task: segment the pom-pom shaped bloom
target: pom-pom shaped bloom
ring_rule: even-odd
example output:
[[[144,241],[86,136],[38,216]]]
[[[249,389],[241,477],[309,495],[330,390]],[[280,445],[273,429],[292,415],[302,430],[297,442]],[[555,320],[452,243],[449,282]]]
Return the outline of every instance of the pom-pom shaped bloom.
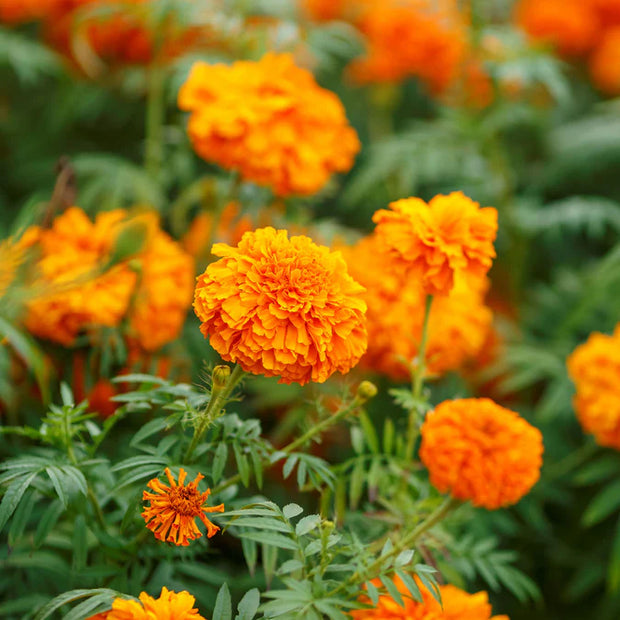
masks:
[[[405,270],[420,283],[425,293],[433,295],[446,295],[453,289],[455,273],[479,279],[487,273],[495,256],[493,244],[497,230],[497,211],[491,207],[483,208],[459,191],[446,195],[437,195],[428,203],[418,198],[409,198],[390,203],[390,210],[379,210],[372,216],[376,225],[376,235],[395,261],[395,269]]]
[[[452,585],[443,585],[439,586],[442,604],[440,605],[421,582],[415,579],[423,598],[421,602],[412,599],[410,594],[401,577],[395,576],[393,580],[397,588],[403,595],[404,606],[399,605],[389,594],[379,596],[378,604],[371,609],[355,610],[350,613],[354,620],[509,620],[506,615],[492,616],[492,609],[486,592],[482,591],[475,594],[470,594]],[[377,588],[381,588],[383,584],[377,579],[372,582]],[[362,602],[371,603],[365,596]]]
[[[204,477],[200,472],[193,481],[186,485],[184,483],[187,474],[183,468],[179,469],[178,484],[174,479],[169,468],[165,468],[165,473],[171,486],[163,484],[158,478],[151,479],[146,485],[155,492],[143,491],[143,501],[151,501],[142,514],[148,529],[154,532],[155,537],[159,540],[173,543],[179,546],[188,546],[190,541],[202,536],[195,522],[196,516],[207,526],[207,537],[211,538],[221,529],[212,523],[204,513],[224,512],[224,504],[207,508],[205,504],[210,494],[210,489],[202,493],[198,491],[198,484]]]
[[[366,38],[367,55],[351,64],[352,75],[358,82],[397,82],[409,77],[418,77],[435,93],[443,92],[456,78],[467,51],[467,38],[465,24],[454,0],[389,0],[369,3],[356,24]]]
[[[471,500],[475,506],[495,509],[516,503],[526,494],[538,480],[542,463],[543,446],[541,433],[516,413],[500,406],[489,399],[470,398],[442,402],[427,417],[421,429],[422,441],[419,457],[429,470],[431,483],[442,493],[448,492],[458,500]]]
[[[581,55],[588,52],[596,43],[599,27],[599,21],[596,14],[588,0],[521,0],[516,9],[516,18],[518,23],[532,38],[555,46],[561,54],[569,56]]]
[[[194,606],[196,598],[186,591],[178,592],[170,591],[164,586],[158,599],[156,599],[143,592],[139,596],[140,602],[119,598],[115,599],[111,610],[91,617],[87,620],[206,620]]]
[[[589,67],[592,80],[595,85],[604,93],[608,95],[616,95],[620,94],[620,27],[615,27],[610,29],[604,33],[596,48],[591,55],[589,62]]]
[[[72,344],[81,331],[105,327],[116,327],[126,316],[129,326],[128,335],[145,350],[152,351],[175,338],[180,330],[192,298],[194,267],[193,259],[160,228],[156,216],[149,212],[131,217],[124,209],[99,213],[93,223],[80,208],[72,207],[55,219],[50,229],[30,228],[20,242],[26,246],[35,246],[41,254],[36,264],[37,274],[27,305],[26,327],[35,335],[67,346]]]
[[[262,185],[270,186],[277,195],[313,194],[325,185],[332,173],[349,171],[360,145],[356,133],[348,124],[343,106],[335,94],[318,86],[310,72],[295,65],[290,55],[268,53],[259,62],[238,61],[230,65],[197,62],[179,93],[179,108],[192,112],[187,127],[194,148],[200,156],[225,168],[238,170],[244,179]]]
[[[342,249],[351,275],[366,288],[364,298],[367,304],[368,349],[361,361],[362,365],[397,380],[405,380],[410,377],[412,366],[416,362],[422,333],[425,309],[425,294],[418,279],[396,267],[390,257],[386,255],[378,238],[373,234],[364,238],[353,247]],[[426,369],[429,374],[438,375],[459,368],[468,359],[478,354],[491,327],[492,311],[483,303],[488,285],[486,279],[475,280],[457,277],[452,291],[447,296],[435,298],[431,308],[426,355]]]
[[[211,264],[198,279],[195,295],[194,308],[201,322],[201,331],[224,360],[239,363],[245,371],[268,376],[279,376],[281,382],[305,384],[310,381],[323,382],[335,371],[346,373],[356,364],[366,349],[367,339],[365,324],[366,305],[362,298],[363,287],[351,278],[341,254],[315,244],[307,236],[294,236],[289,239],[286,231],[267,227],[244,234],[237,247],[220,244],[213,245],[213,254],[222,258]]]
[[[576,348],[567,360],[569,374],[576,386],[576,395],[573,402],[580,423],[585,431],[592,434],[600,445],[620,449],[620,323],[611,336],[600,333],[592,333],[587,341]]]

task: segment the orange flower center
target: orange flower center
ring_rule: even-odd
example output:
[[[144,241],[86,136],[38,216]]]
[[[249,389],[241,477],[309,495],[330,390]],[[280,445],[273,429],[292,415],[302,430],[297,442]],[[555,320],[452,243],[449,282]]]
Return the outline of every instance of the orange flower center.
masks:
[[[200,493],[194,488],[178,486],[171,489],[169,494],[171,507],[174,511],[183,516],[196,516],[200,514],[203,500]]]

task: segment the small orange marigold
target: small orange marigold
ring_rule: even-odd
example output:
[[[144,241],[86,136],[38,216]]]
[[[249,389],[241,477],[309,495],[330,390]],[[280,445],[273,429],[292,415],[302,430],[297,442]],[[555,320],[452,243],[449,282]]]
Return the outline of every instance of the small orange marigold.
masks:
[[[541,433],[516,413],[500,406],[485,397],[445,401],[440,404],[427,417],[421,429],[422,441],[419,457],[429,470],[431,483],[442,493],[448,492],[459,500],[471,500],[474,505],[490,509],[495,509],[517,503],[539,479],[543,449]]]
[[[394,582],[399,591],[403,594],[404,607],[399,605],[389,594],[381,595],[375,608],[351,611],[351,615],[354,620],[509,620],[506,615],[492,616],[492,609],[486,592],[482,591],[475,594],[470,594],[452,585],[443,585],[439,586],[442,602],[441,606],[422,583],[416,579],[417,584],[423,597],[422,603],[410,598],[410,594],[401,578],[396,575]],[[372,582],[378,588],[382,587],[381,580],[377,579]],[[368,598],[364,597],[363,601],[369,603]]]
[[[91,617],[87,620],[152,620],[156,618],[163,620],[206,620],[194,606],[196,598],[186,591],[177,593],[169,590],[164,586],[161,592],[160,597],[156,599],[143,592],[139,596],[140,604],[136,601],[120,598],[115,599],[111,610]]]
[[[323,382],[336,371],[347,373],[359,360],[367,346],[365,319],[366,305],[362,298],[364,289],[347,273],[347,266],[340,253],[315,244],[306,235],[288,238],[287,231],[267,227],[244,234],[236,249],[223,243],[214,245],[212,253],[222,258],[211,264],[198,279],[193,307],[201,322],[201,331],[224,360],[239,363],[244,370],[257,374],[280,377],[280,382],[305,384],[310,381]]]
[[[195,522],[196,516],[207,526],[207,537],[211,538],[221,529],[212,523],[204,513],[224,512],[224,504],[207,508],[205,504],[210,494],[210,489],[201,494],[198,490],[198,484],[204,477],[200,472],[193,481],[185,486],[184,481],[187,474],[184,469],[180,468],[177,485],[169,468],[165,468],[165,473],[171,486],[163,484],[158,478],[151,479],[146,485],[155,492],[143,491],[143,501],[151,501],[142,514],[148,529],[154,532],[156,538],[161,541],[172,542],[179,546],[188,546],[190,541],[202,536]]]
[[[428,203],[418,198],[407,198],[390,203],[390,210],[383,209],[374,213],[373,220],[376,224],[376,234],[395,262],[395,268],[404,270],[420,282],[425,293],[433,295],[447,295],[452,290],[456,273],[469,275],[478,280],[487,273],[495,256],[493,244],[497,231],[497,211],[491,207],[482,208],[461,192],[454,192],[448,195],[437,195]]]
[[[606,335],[598,332],[591,334],[587,341],[576,348],[567,360],[569,374],[575,384],[577,392],[573,402],[580,423],[585,431],[592,434],[600,445],[620,449],[620,392],[618,388],[620,384],[620,323],[612,335]]]
[[[239,171],[243,179],[271,187],[277,195],[313,194],[325,185],[332,173],[349,171],[360,146],[356,133],[348,124],[343,105],[335,94],[318,86],[310,72],[295,65],[291,55],[267,53],[259,62],[237,61],[231,65],[195,63],[187,80],[179,92],[178,107],[191,113],[187,130],[195,150],[200,156],[225,168]]]

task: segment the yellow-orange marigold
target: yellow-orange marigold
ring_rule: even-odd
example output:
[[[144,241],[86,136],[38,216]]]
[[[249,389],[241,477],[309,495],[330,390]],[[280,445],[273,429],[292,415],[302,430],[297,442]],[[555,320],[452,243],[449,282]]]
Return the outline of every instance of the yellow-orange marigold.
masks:
[[[358,82],[397,82],[409,77],[418,77],[435,93],[443,92],[453,81],[458,74],[467,50],[467,39],[465,22],[454,0],[387,0],[383,2],[370,2],[357,21],[357,26],[366,38],[367,52],[365,56],[351,64],[352,75]]]
[[[573,401],[579,422],[585,431],[592,434],[600,445],[620,449],[620,324],[618,324],[613,334],[609,335],[596,332],[590,335],[587,341],[576,348],[567,360],[568,372],[576,387],[576,394]]]
[[[589,68],[591,77],[594,84],[604,93],[608,95],[616,95],[620,94],[620,27],[614,27],[603,33],[602,37],[596,47],[589,59]]]
[[[493,245],[497,231],[497,211],[491,207],[482,208],[461,192],[454,192],[448,195],[437,195],[428,203],[418,198],[407,198],[390,203],[390,210],[378,210],[372,218],[377,225],[375,231],[378,238],[395,261],[395,268],[405,270],[417,280],[428,295],[446,295],[453,289],[455,274],[459,273],[479,280],[490,269],[495,253]]]
[[[203,535],[195,524],[196,516],[207,526],[207,537],[211,538],[221,529],[212,523],[204,513],[224,512],[224,504],[207,508],[205,504],[210,494],[210,489],[201,494],[198,490],[198,484],[204,477],[200,472],[193,481],[185,485],[184,481],[187,474],[184,469],[180,468],[177,485],[169,468],[165,468],[165,473],[171,486],[163,484],[158,478],[151,479],[146,485],[155,492],[143,491],[143,501],[150,501],[150,505],[146,506],[142,515],[145,520],[147,528],[154,532],[155,537],[159,540],[173,543],[179,546],[189,546],[189,541],[199,538]]]
[[[116,598],[110,611],[91,616],[88,620],[205,620],[194,606],[196,598],[186,591],[176,592],[168,590],[164,585],[159,598],[155,599],[142,591],[139,597],[140,602],[121,598]]]
[[[222,258],[210,265],[198,279],[193,307],[201,322],[201,331],[224,360],[239,363],[245,371],[268,376],[278,376],[283,383],[323,382],[336,371],[346,373],[357,363],[366,349],[367,341],[365,322],[366,305],[362,298],[363,288],[347,273],[347,266],[340,253],[315,244],[307,236],[294,236],[289,239],[286,231],[268,227],[244,234],[237,247],[220,244],[213,245],[213,254]]]
[[[410,599],[411,595],[400,577],[396,576],[394,582],[399,591],[403,594],[404,607],[398,604],[389,594],[381,595],[376,606],[370,609],[352,611],[351,615],[354,620],[509,620],[506,615],[492,616],[492,609],[486,592],[482,591],[475,594],[470,594],[452,585],[443,585],[439,587],[442,601],[441,605],[437,602],[424,585],[416,579],[419,588],[423,598],[421,602]],[[372,582],[378,588],[382,587],[381,581],[377,579]],[[364,597],[363,602],[371,604],[368,598]]]
[[[543,446],[541,433],[516,413],[500,406],[487,398],[468,398],[441,402],[427,417],[421,429],[422,441],[419,457],[429,470],[431,483],[442,493],[448,493],[460,500],[470,500],[476,506],[493,509],[517,503],[533,486],[539,478],[542,461]]]
[[[588,52],[596,43],[599,32],[599,20],[589,0],[521,0],[516,7],[516,19],[518,23],[533,39],[554,45],[561,54],[569,56],[581,55]]]
[[[393,261],[384,253],[380,241],[373,233],[350,248],[342,248],[352,276],[365,287],[364,298],[367,304],[368,349],[360,363],[377,372],[385,374],[396,380],[408,380],[417,355],[422,333],[425,308],[425,296],[419,281],[394,265]],[[429,374],[438,375],[458,368],[468,359],[478,354],[491,327],[492,311],[483,303],[488,285],[486,279],[475,281],[457,277],[452,291],[446,296],[435,298],[431,310],[426,355],[426,367]]]
[[[237,61],[231,65],[195,63],[187,80],[179,92],[178,107],[191,113],[188,125],[188,132],[194,148],[200,156],[225,168],[239,171],[243,179],[271,187],[277,195],[313,194],[325,185],[333,172],[348,172],[360,147],[356,133],[348,124],[343,105],[335,94],[318,86],[310,72],[296,66],[291,55],[268,53],[259,62]]]

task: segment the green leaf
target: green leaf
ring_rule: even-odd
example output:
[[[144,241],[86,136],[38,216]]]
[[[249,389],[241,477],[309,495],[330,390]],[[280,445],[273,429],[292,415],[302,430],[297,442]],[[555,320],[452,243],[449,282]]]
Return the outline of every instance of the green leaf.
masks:
[[[7,489],[0,503],[0,531],[2,530],[17,507],[25,492],[28,487],[39,472],[35,471],[12,483]]]
[[[391,418],[387,418],[384,423],[383,440],[383,449],[386,454],[391,454],[393,449],[394,441],[395,429],[394,424]]]
[[[255,570],[257,562],[258,554],[258,549],[256,541],[250,540],[246,538],[242,538],[241,541],[243,554],[249,571],[251,575],[254,575]]]
[[[46,467],[46,471],[52,483],[58,497],[61,501],[63,508],[66,509],[68,505],[68,496],[65,490],[64,485],[62,479],[62,472],[58,467],[50,466]]]
[[[222,441],[218,445],[215,451],[212,467],[212,474],[213,482],[216,483],[221,479],[228,459],[228,444]]]
[[[601,521],[620,508],[620,481],[615,481],[604,488],[594,497],[583,514],[582,522],[586,527],[591,526]]]
[[[612,592],[617,592],[620,588],[620,517],[617,522],[611,551],[611,555],[608,567],[607,579],[608,589]]]
[[[386,588],[388,592],[394,601],[404,608],[404,602],[400,592],[396,586],[390,578],[386,576],[383,576],[379,578]]]
[[[352,509],[356,509],[361,498],[366,477],[366,474],[363,460],[358,460],[355,465],[351,474],[349,492],[349,501]]]
[[[379,453],[379,442],[376,430],[366,412],[362,410],[359,414],[359,420],[363,429],[366,441],[372,453],[377,454]]]
[[[375,585],[371,581],[367,581],[365,584],[368,595],[372,602],[375,607],[378,603],[379,599],[379,592]]]
[[[72,566],[74,571],[79,572],[86,566],[88,550],[87,545],[87,530],[84,515],[80,514],[75,518],[72,537],[73,553],[73,562]]]
[[[130,443],[131,446],[135,446],[140,443],[145,439],[157,433],[166,428],[168,423],[166,418],[155,418],[147,423],[135,434]]]
[[[105,595],[110,597],[110,604],[112,599],[118,597],[119,593],[113,590],[105,589],[77,589],[66,592],[56,597],[50,601],[39,610],[37,612],[33,620],[44,620],[49,617],[57,610],[67,604],[87,597],[91,597],[99,595]]]
[[[317,514],[306,516],[299,520],[296,526],[295,531],[296,535],[300,537],[308,533],[320,525],[321,521],[321,517]]]
[[[293,470],[298,460],[298,455],[291,455],[286,461],[283,467],[283,479],[287,479]]]
[[[288,524],[274,518],[266,517],[238,517],[230,521],[227,527],[249,527],[267,530],[277,531],[287,533],[291,532],[291,528]]]
[[[8,536],[9,546],[13,547],[22,536],[26,526],[31,516],[37,497],[35,493],[30,490],[27,490],[22,501],[19,504],[14,514]]]
[[[246,456],[242,451],[241,446],[237,443],[233,443],[233,451],[234,453],[239,475],[240,475],[241,481],[245,487],[249,487],[250,477],[250,468],[248,460]]]
[[[299,515],[299,514],[303,513],[303,508],[297,504],[293,503],[289,503],[283,507],[282,511],[284,516],[288,519],[294,518],[294,517]]]
[[[414,600],[419,602],[423,602],[423,597],[421,592],[417,584],[412,576],[408,573],[400,569],[396,569],[395,573],[400,577],[411,596]]]
[[[212,620],[232,620],[232,606],[230,594],[227,584],[225,582],[220,589],[217,596],[213,613]]]
[[[260,602],[260,592],[257,588],[253,588],[246,593],[238,604],[237,613],[234,620],[253,620],[258,610]]]
[[[39,547],[45,540],[47,536],[55,526],[60,516],[64,511],[64,506],[60,501],[55,500],[46,509],[38,523],[34,538],[34,543],[35,547]]]
[[[292,550],[297,550],[297,544],[289,538],[280,534],[273,532],[261,531],[263,532],[238,532],[237,537],[249,539],[267,545]]]
[[[291,559],[286,561],[278,568],[277,573],[279,575],[284,575],[301,569],[304,567],[304,563],[297,559]]]

